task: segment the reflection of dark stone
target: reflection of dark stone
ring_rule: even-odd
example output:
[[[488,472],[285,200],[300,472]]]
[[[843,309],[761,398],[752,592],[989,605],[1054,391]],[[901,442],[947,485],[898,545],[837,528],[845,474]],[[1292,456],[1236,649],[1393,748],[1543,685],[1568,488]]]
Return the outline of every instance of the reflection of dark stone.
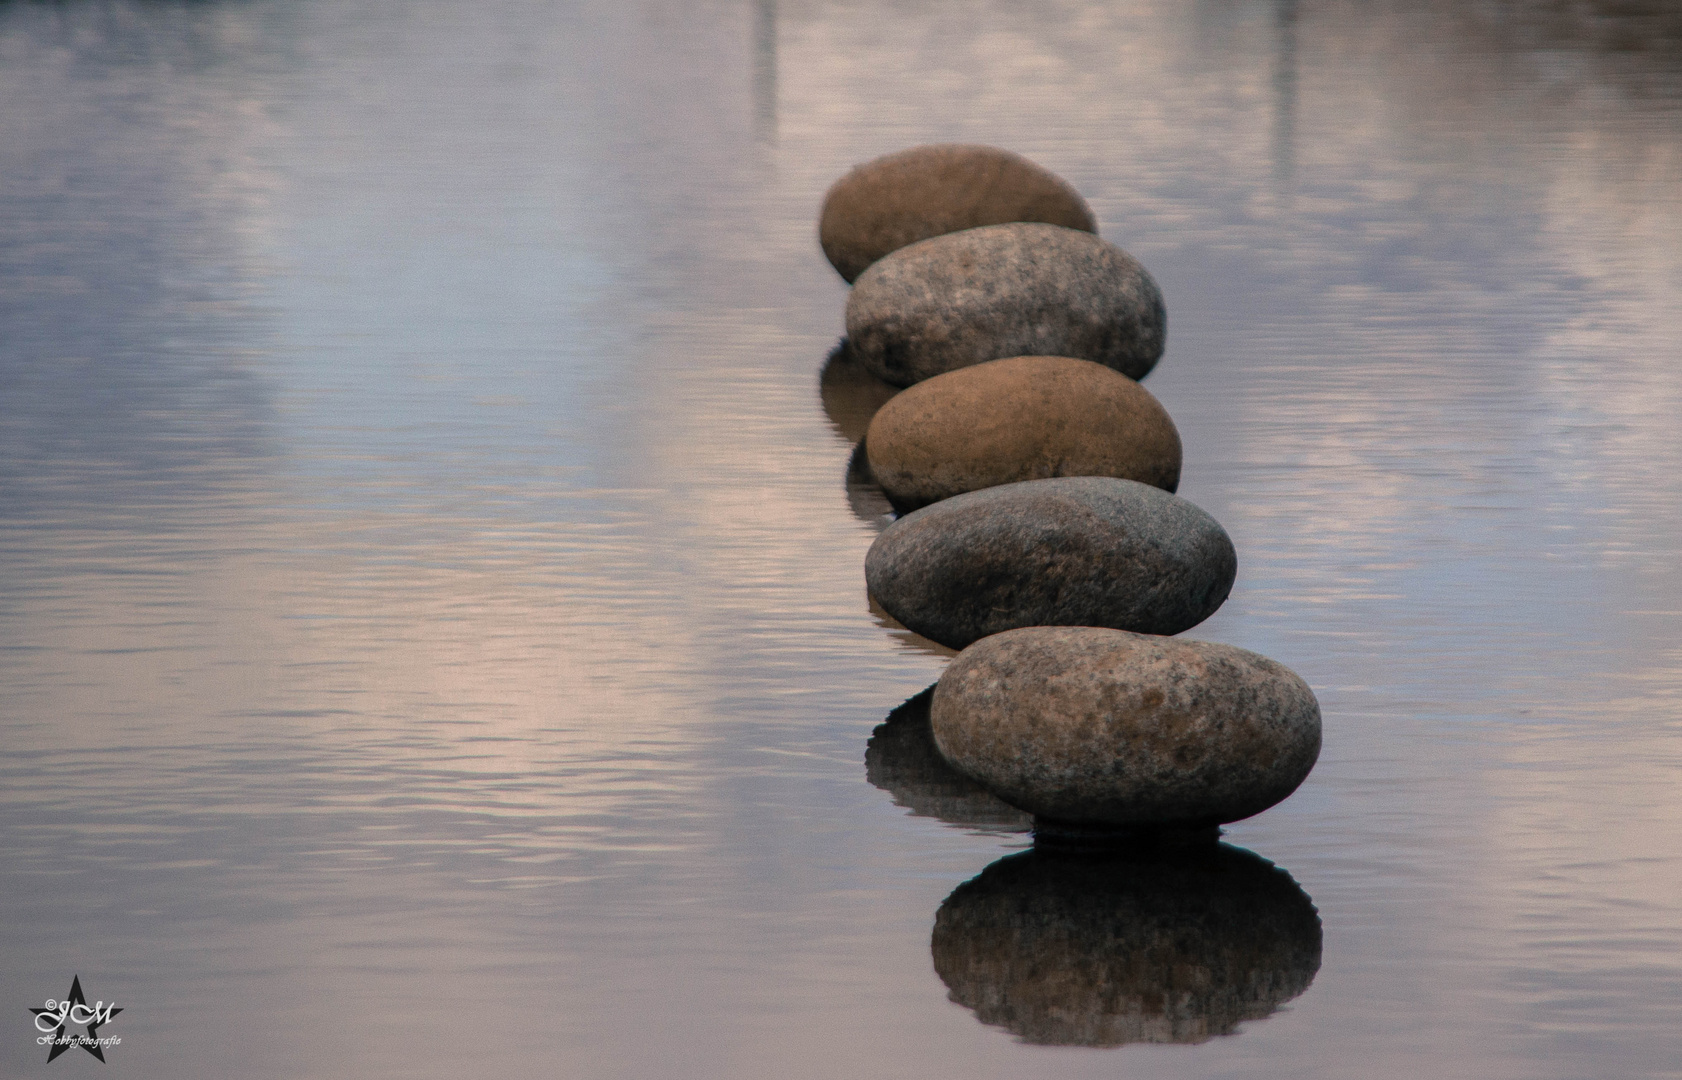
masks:
[[[900,391],[864,369],[853,356],[845,337],[830,353],[820,373],[820,398],[825,412],[838,434],[855,444],[861,441],[876,412]]]
[[[998,800],[979,785],[953,770],[938,754],[930,727],[929,711],[933,690],[931,686],[894,709],[872,734],[864,756],[868,782],[892,795],[896,804],[907,808],[916,816],[933,817],[951,824],[1002,832],[1025,832],[1031,827],[1031,816]]]
[[[1231,540],[1216,520],[1188,501],[1149,485],[1108,477],[1067,477],[1019,482],[964,493],[901,517],[875,540],[865,559],[868,592],[903,625],[941,644],[960,649],[987,635],[1030,626],[1098,626],[1151,634],[1176,634],[1197,624],[1217,610],[1230,592],[1238,564]]]
[[[879,530],[886,528],[894,519],[894,511],[886,496],[871,474],[862,442],[856,447],[849,459],[845,482],[849,506],[856,517]]]
[[[908,650],[948,660],[958,655],[957,651],[910,631],[884,610],[867,593],[866,597],[869,613],[878,625],[888,632],[897,643]]]
[[[1264,1018],[1307,989],[1321,964],[1321,924],[1312,902],[1288,874],[1255,855],[1223,844],[1192,850],[1144,852],[1099,859],[1032,851],[1002,859],[952,893],[937,912],[931,945],[935,968],[956,1002],[1032,1044],[1114,1046],[1132,1042],[1195,1043],[1233,1032],[1240,1022]]]

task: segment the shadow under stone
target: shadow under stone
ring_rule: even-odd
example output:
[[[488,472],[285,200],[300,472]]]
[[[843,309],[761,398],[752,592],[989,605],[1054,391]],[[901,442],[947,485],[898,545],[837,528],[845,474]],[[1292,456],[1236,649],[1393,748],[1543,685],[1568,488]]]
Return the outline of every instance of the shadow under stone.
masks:
[[[847,339],[843,338],[830,352],[820,373],[819,387],[822,406],[835,431],[850,442],[857,443],[862,440],[874,415],[899,389],[877,378],[853,359]]]
[[[845,481],[845,486],[849,507],[857,518],[880,532],[897,519],[894,508],[881,488],[874,480],[866,458],[864,442],[856,444],[848,463]]]
[[[958,655],[958,651],[915,633],[896,620],[866,591],[866,598],[869,612],[878,625],[888,632],[898,645],[910,651],[949,660]]]

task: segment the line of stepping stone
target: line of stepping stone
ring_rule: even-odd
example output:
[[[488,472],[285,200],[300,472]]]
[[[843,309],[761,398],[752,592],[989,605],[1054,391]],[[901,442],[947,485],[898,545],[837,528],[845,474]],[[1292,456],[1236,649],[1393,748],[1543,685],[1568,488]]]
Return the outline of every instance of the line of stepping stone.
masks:
[[[900,515],[873,543],[864,566],[870,597],[903,626],[959,653],[936,684],[929,708],[935,746],[945,762],[1008,804],[1033,815],[1037,842],[1092,843],[1213,839],[1221,825],[1252,816],[1288,797],[1310,773],[1321,747],[1321,718],[1315,697],[1303,679],[1267,657],[1228,645],[1173,638],[1215,612],[1230,593],[1238,564],[1231,540],[1215,518],[1175,494],[1183,458],[1179,434],[1165,408],[1139,384],[1165,350],[1166,312],[1159,288],[1137,259],[1099,237],[1093,212],[1071,185],[1021,156],[988,146],[921,146],[863,164],[833,185],[824,200],[819,240],[832,265],[853,285],[846,307],[847,358],[900,392],[874,412],[855,458]]]

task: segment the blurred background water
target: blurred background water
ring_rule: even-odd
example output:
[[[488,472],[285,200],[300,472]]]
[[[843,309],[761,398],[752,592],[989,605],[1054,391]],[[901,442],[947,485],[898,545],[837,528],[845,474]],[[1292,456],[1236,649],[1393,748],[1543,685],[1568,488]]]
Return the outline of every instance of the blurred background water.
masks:
[[[17,1021],[0,1036],[0,1074],[33,1077],[45,1064],[25,1013],[81,976],[87,995],[122,1005],[106,1067],[74,1050],[53,1069],[150,1077],[1393,1076],[1682,1077],[1682,14],[1661,1],[975,0],[479,0],[0,0],[0,1000]],[[881,509],[845,477],[860,403],[818,391],[846,294],[814,241],[823,190],[854,163],[922,141],[990,141],[1068,177],[1167,295],[1170,347],[1147,384],[1177,419],[1188,453],[1180,492],[1222,520],[1241,554],[1233,598],[1193,635],[1264,651],[1307,677],[1326,713],[1322,761],[1294,798],[1226,835],[1290,875],[1262,889],[1285,927],[1273,1004],[1203,1028],[1142,1021],[1093,1050],[1096,1029],[1012,1024],[952,973],[934,926],[1030,863],[992,864],[1027,844],[1011,811],[929,785],[872,730],[941,673],[943,657],[870,614],[861,569]],[[1208,898],[1140,899],[1170,924]],[[1064,1019],[1094,1005],[1077,985],[1044,1006]],[[1252,918],[1210,914],[1239,953]],[[1310,898],[1324,944],[1302,937]]]

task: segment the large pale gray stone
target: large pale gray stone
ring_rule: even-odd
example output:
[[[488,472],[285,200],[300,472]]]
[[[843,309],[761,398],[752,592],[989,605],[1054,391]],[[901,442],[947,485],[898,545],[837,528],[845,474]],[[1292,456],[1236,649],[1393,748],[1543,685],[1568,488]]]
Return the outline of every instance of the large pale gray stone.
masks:
[[[1133,829],[1144,827],[1191,829],[1236,821],[1261,812],[1290,795],[1310,773],[1321,747],[1321,717],[1314,694],[1300,677],[1269,658],[1229,645],[1135,634],[1094,627],[1032,627],[988,637],[967,648],[947,667],[935,690],[930,721],[939,751],[955,768],[1043,823]]]
[[[1288,874],[1249,852],[1213,843],[1201,850],[1101,860],[1029,852],[1002,859],[951,893],[936,915],[931,944],[934,966],[955,1002],[1031,1044],[1113,1046],[1129,1043],[1198,1043],[1233,1032],[1241,1022],[1264,1018],[1307,989],[1321,965],[1322,929],[1312,901]]]
[[[1065,357],[1023,356],[990,361],[925,379],[879,405],[869,424],[865,445],[872,475],[897,509],[907,512],[964,492],[1025,480],[1075,476],[1108,476],[1135,480],[1173,493],[1178,483],[1183,452],[1178,432],[1164,407],[1139,383],[1097,363]]]
[[[1096,233],[1097,221],[1081,196],[1067,182],[1019,155],[992,146],[947,144],[920,146],[882,157],[858,166],[834,184],[825,197],[820,220],[820,242],[827,258],[848,283],[854,281],[866,267],[893,251],[917,241],[963,229],[1019,221],[1042,222]]]
[[[908,514],[887,528],[868,550],[865,569],[868,591],[889,614],[912,631],[952,648],[962,648],[985,636],[1024,626],[1104,626],[1155,634],[1176,634],[1209,617],[1229,595],[1236,573],[1236,555],[1229,537],[1213,518],[1191,503],[1144,483],[1106,477],[1077,477],[1026,481],[965,493]]]
[[[954,232],[904,247],[877,261],[857,279],[846,308],[846,331],[859,362],[881,379],[902,387],[957,368],[1011,356],[1054,355],[1095,361],[1138,380],[1149,372],[1164,352],[1167,316],[1158,286],[1133,256],[1089,233],[1048,224],[1014,223]]]

